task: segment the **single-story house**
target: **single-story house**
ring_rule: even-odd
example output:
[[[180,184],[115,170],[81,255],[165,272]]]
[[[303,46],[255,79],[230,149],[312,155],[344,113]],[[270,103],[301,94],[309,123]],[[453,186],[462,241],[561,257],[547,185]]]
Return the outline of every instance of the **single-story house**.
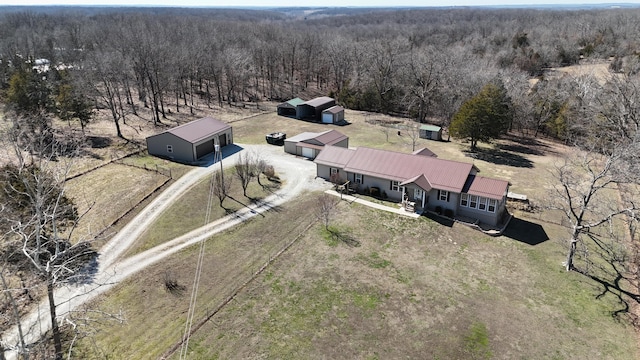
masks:
[[[295,98],[280,104],[277,107],[277,114],[281,116],[285,116],[297,118],[297,106],[305,102],[305,101],[297,97]]]
[[[506,201],[509,185],[507,181],[483,177],[478,175],[479,170],[472,164],[440,159],[423,151],[423,154],[412,154],[362,147],[351,149],[326,145],[314,160],[317,165],[317,176],[338,183],[349,181],[358,192],[376,193],[389,199],[408,204],[418,212],[426,210],[434,211],[451,216],[464,216],[492,226],[502,223],[506,210]]]
[[[221,121],[209,117],[205,117],[170,129],[163,132],[146,138],[147,146],[149,154],[181,162],[191,163],[215,151],[215,145],[224,146],[233,143],[233,131],[231,126]]]
[[[344,108],[340,106],[336,105],[336,106],[331,107],[322,111],[322,123],[338,123],[344,120]]]
[[[442,128],[439,126],[424,124],[420,126],[419,131],[419,137],[421,138],[434,140],[438,140],[438,141],[442,140]]]
[[[322,112],[325,110],[335,106],[336,104],[335,99],[328,97],[319,97],[302,103],[297,105],[297,112],[296,119],[302,119],[316,121],[322,121]]]
[[[295,155],[302,156],[313,160],[321,150],[327,145],[344,148],[348,148],[348,144],[349,138],[345,135],[335,130],[330,130],[318,133],[305,132],[292,137],[285,140],[284,145],[285,152]]]

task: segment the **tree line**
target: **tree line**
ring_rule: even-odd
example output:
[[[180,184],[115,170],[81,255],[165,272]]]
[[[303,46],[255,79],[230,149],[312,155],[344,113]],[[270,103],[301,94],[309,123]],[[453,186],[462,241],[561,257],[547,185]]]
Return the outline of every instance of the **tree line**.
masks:
[[[360,10],[351,9],[318,11],[305,18],[293,17],[281,12],[248,10],[152,9],[148,11],[116,9],[85,11],[65,9],[57,11],[43,12],[10,12],[0,16],[0,85],[7,101],[19,109],[24,95],[60,115],[87,123],[92,109],[106,109],[113,120],[117,135],[121,137],[120,124],[139,112],[138,105],[151,109],[153,124],[161,123],[169,112],[191,111],[198,106],[231,106],[243,102],[282,101],[295,97],[334,96],[344,107],[411,117],[420,122],[432,122],[447,125],[463,103],[479,93],[488,83],[503,82],[517,113],[509,128],[566,139],[577,117],[571,113],[571,94],[579,85],[567,80],[545,78],[544,69],[575,64],[580,60],[611,61],[612,71],[634,75],[640,66],[637,52],[640,9],[575,11],[462,9]],[[32,74],[36,59],[50,60],[50,74],[46,79]],[[538,78],[542,80],[532,90],[527,80]]]

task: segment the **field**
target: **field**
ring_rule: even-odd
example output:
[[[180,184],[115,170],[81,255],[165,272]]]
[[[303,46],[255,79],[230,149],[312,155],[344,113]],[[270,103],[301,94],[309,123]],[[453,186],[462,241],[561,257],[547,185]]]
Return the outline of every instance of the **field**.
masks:
[[[504,237],[492,238],[458,224],[441,223],[424,217],[417,220],[406,219],[342,201],[331,225],[338,237],[329,234],[314,222],[313,206],[318,194],[311,193],[208,241],[194,324],[210,316],[189,342],[189,359],[258,358],[412,358],[633,359],[639,357],[635,333],[624,314],[627,304],[616,295],[620,293],[577,273],[566,273],[562,266],[566,229],[544,220],[553,220],[551,215],[519,213]],[[158,358],[182,339],[198,249],[188,249],[132,277],[91,306],[106,312],[123,312],[127,321],[122,325],[102,321],[95,335],[82,341],[76,349],[78,358]],[[569,150],[545,140],[526,141],[514,136],[482,149],[476,157],[468,157],[466,143],[419,140],[417,147],[426,146],[443,158],[475,163],[483,175],[509,179],[515,192],[527,194],[535,202],[542,202],[552,181],[549,173],[557,155]],[[236,143],[262,143],[267,132],[284,131],[290,136],[303,131],[323,131],[328,127],[265,114],[255,114],[233,121]],[[349,125],[335,128],[350,136],[350,146],[374,146],[403,151],[412,151],[405,130],[388,132],[364,120],[376,116],[347,111]],[[293,246],[247,284],[255,272],[285,245],[295,240]],[[170,292],[165,286],[167,278],[179,285]],[[239,289],[236,298],[222,306]]]
[[[417,220],[401,218],[354,204],[341,203],[333,227],[354,246],[327,238],[322,226],[316,224],[309,228],[316,194],[310,195],[208,241],[195,322],[209,315],[280,248],[300,235],[300,239],[199,330],[189,342],[189,359],[228,358],[483,358],[632,359],[637,357],[634,332],[624,321],[616,321],[611,314],[622,306],[612,293],[596,298],[602,289],[579,274],[565,272],[560,264],[563,258],[562,248],[554,241],[546,241],[534,246],[527,244],[533,239],[492,238],[460,225],[446,226],[424,217]],[[114,359],[157,358],[181,339],[186,317],[197,249],[189,249],[147,270],[122,284],[108,297],[94,305],[107,312],[123,311],[127,321],[123,326],[107,324],[95,338],[97,348]],[[168,273],[183,287],[179,292],[167,292],[163,282]],[[565,234],[557,226],[544,226],[544,233],[555,239]],[[83,345],[80,349],[101,357],[94,348]],[[531,234],[532,225],[525,223],[520,230]]]

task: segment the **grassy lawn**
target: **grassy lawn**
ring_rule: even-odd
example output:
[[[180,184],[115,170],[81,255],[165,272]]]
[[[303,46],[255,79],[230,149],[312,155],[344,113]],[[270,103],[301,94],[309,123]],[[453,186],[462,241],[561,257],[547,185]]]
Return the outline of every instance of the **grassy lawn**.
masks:
[[[154,222],[129,251],[127,256],[135,254],[180,236],[205,224],[205,219],[211,178],[207,177],[190,189],[162,213],[158,219]],[[212,222],[245,207],[255,200],[262,199],[271,194],[276,190],[279,184],[269,181],[262,174],[261,181],[266,187],[260,186],[255,179],[251,181],[247,189],[247,196],[245,197],[239,180],[235,176],[235,168],[226,168],[225,173],[225,181],[231,181],[231,186],[228,197],[223,202],[221,207],[218,197],[213,196],[209,220]]]
[[[78,208],[79,214],[86,213],[82,219],[76,232],[76,236],[80,238],[86,238],[98,231],[107,227],[132,208],[153,191],[168,180],[168,178],[155,172],[120,164],[113,163],[70,180],[66,184],[66,192],[71,197]]]
[[[468,359],[636,359],[638,355],[633,328],[623,320],[611,315],[622,306],[613,292],[602,294],[602,288],[589,279],[577,273],[566,273],[561,266],[565,251],[558,242],[550,240],[529,246],[526,238],[490,237],[458,224],[448,227],[426,218],[410,219],[341,201],[333,226],[353,241],[335,243],[326,241],[323,228],[318,224],[306,231],[317,194],[309,194],[208,241],[195,322],[212,311],[278,249],[302,232],[300,240],[197,332],[190,340],[189,359],[300,358],[381,359],[385,358]],[[104,311],[124,310],[127,320],[122,326],[105,323],[92,341],[112,359],[156,358],[181,338],[188,306],[197,248],[182,252],[120,284],[110,295],[93,305]],[[166,291],[162,281],[168,271],[185,289],[179,294]],[[80,357],[101,357],[89,341],[83,341],[78,349]],[[564,235],[564,229],[546,224],[542,231],[552,240]],[[526,220],[520,232],[528,230]]]

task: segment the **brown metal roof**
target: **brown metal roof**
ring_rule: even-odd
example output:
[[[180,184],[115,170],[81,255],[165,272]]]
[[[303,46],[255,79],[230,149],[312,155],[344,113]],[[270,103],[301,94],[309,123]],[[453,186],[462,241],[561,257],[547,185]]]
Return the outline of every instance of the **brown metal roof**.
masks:
[[[219,120],[208,117],[205,117],[173,128],[165,131],[192,143],[196,143],[212,135],[228,129],[231,126]]]
[[[319,97],[305,102],[302,104],[308,105],[314,107],[318,107],[331,102],[336,101],[332,98],[328,97]]]
[[[318,150],[321,150],[325,147],[321,145],[312,144],[304,142],[299,142],[295,144],[297,147],[310,148]]]
[[[340,106],[336,105],[336,106],[331,107],[323,111],[323,113],[326,113],[337,114],[344,111],[344,108]]]
[[[317,164],[333,167],[344,168],[347,163],[352,157],[356,150],[335,146],[325,146],[321,152],[317,156],[314,160]]]
[[[429,156],[433,157],[437,157],[437,155],[433,152],[427,148],[426,147],[417,150],[412,153],[414,155]]]
[[[500,200],[507,194],[509,183],[503,180],[488,178],[480,176],[469,175],[464,187],[463,188],[463,192],[474,195]]]
[[[328,145],[332,145],[341,141],[348,138],[347,136],[335,130],[329,130],[319,134],[319,135],[314,138],[308,140],[316,140],[319,146],[321,144]],[[303,142],[307,142],[307,140],[303,140]]]
[[[421,174],[417,176],[400,183],[400,185],[407,185],[413,183],[420,187],[421,188],[426,191],[431,191],[432,187],[428,180],[424,175],[425,174]]]
[[[473,166],[472,164],[446,160],[430,157],[369,148],[358,147],[344,167],[345,171],[384,178],[399,181],[404,181],[422,174],[426,177],[433,188],[449,191],[460,192],[462,189]]]

